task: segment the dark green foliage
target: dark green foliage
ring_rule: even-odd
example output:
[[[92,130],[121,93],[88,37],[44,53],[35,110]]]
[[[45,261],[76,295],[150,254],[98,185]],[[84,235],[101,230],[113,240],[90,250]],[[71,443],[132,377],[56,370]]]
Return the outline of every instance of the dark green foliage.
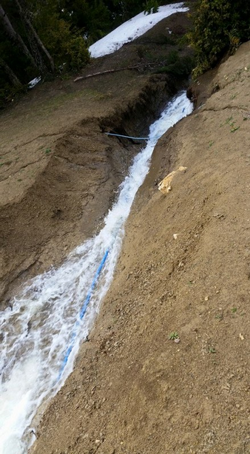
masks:
[[[144,5],[144,14],[148,14],[155,13],[158,11],[159,5],[157,0],[147,0],[145,4]]]
[[[119,8],[118,11],[119,16],[120,14],[121,22],[123,22],[134,16],[144,10],[144,1],[146,0],[125,0],[127,1],[114,0],[114,5],[115,5]]]
[[[192,70],[193,66],[193,58],[189,56],[180,57],[177,51],[174,51],[170,52],[163,66],[157,70],[157,73],[166,73],[172,75],[176,77],[188,77],[190,74]]]
[[[56,70],[60,72],[70,70],[78,70],[86,64],[89,60],[89,56],[86,43],[81,35],[81,31],[75,27],[72,27],[70,23],[61,17],[57,11],[56,4],[53,0],[48,0],[46,8],[41,7],[38,15],[34,16],[34,23],[39,35],[45,46],[53,57],[55,64]],[[49,1],[51,3],[48,8]]]
[[[2,0],[0,5],[4,10],[8,18],[15,33],[17,33],[24,44],[32,56],[33,60],[24,55],[21,48],[11,38],[4,27],[2,27],[2,20],[0,17],[0,60],[2,60],[0,67],[0,107],[11,100],[17,91],[19,92],[21,87],[14,86],[14,77],[25,87],[30,80],[38,75],[47,76],[49,72],[58,73],[64,71],[78,70],[86,64],[89,60],[89,55],[86,42],[82,35],[82,30],[78,28],[72,23],[64,18],[58,2],[51,0]],[[36,36],[38,37],[40,44],[38,42]],[[41,47],[44,46],[45,52]],[[13,77],[10,76],[12,72]]]
[[[90,44],[99,39],[109,32],[112,27],[112,19],[111,12],[108,7],[103,0],[85,1],[87,0],[63,0],[60,5],[60,9],[59,11],[63,18],[71,24],[71,26],[75,27],[83,32],[88,40],[89,45]]]
[[[188,35],[189,40],[196,53],[196,61],[197,65],[194,71],[194,76],[198,76],[206,70],[214,66],[225,52],[234,52],[239,44],[250,39],[250,2],[243,0],[198,0],[193,17],[194,24],[193,29]]]

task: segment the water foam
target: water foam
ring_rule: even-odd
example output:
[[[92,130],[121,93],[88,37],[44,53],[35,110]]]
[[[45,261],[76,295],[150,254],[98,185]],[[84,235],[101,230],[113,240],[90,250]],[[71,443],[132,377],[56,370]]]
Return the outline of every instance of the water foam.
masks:
[[[135,158],[127,176],[120,187],[119,197],[105,219],[104,227],[97,236],[87,241],[73,251],[63,265],[35,278],[12,303],[12,307],[0,314],[0,327],[2,335],[0,365],[1,380],[0,387],[0,454],[25,454],[33,438],[30,428],[31,421],[42,402],[57,392],[73,369],[74,361],[80,344],[87,336],[99,311],[100,303],[109,288],[120,251],[124,232],[124,226],[137,190],[143,182],[148,171],[151,156],[158,139],[172,126],[192,111],[192,105],[183,92],[169,104],[159,119],[150,128],[149,139],[145,147]],[[93,290],[86,313],[82,320],[79,314],[99,265],[108,249],[109,252],[97,284]],[[61,375],[62,365],[68,347],[72,342],[72,349]]]

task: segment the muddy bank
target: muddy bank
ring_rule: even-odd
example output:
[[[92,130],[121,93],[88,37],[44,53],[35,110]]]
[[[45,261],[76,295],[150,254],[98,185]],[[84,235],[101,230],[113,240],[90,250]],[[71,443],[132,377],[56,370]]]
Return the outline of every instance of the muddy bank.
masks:
[[[249,284],[249,194],[250,137],[249,130],[249,93],[250,69],[249,64],[250,46],[248,42],[223,64],[206,87],[210,93],[206,103],[161,139],[155,151],[150,172],[139,192],[126,227],[126,237],[113,284],[103,304],[101,313],[89,341],[82,346],[74,371],[63,388],[50,404],[38,429],[38,438],[33,448],[34,453],[114,454],[123,453],[135,454],[176,453],[242,454],[250,452],[249,423],[249,306],[250,289]],[[168,173],[181,165],[186,166],[188,170],[173,180],[172,191],[164,197],[157,189],[156,183]]]
[[[17,202],[7,203],[0,211],[0,231],[3,265],[1,271],[1,295],[7,294],[3,300],[2,308],[10,296],[11,283],[15,281],[14,292],[19,284],[31,276],[42,272],[52,265],[58,265],[68,252],[98,230],[105,215],[115,199],[118,187],[123,180],[133,157],[141,148],[144,142],[107,136],[104,132],[109,132],[137,136],[147,136],[148,127],[159,111],[163,103],[175,93],[178,87],[164,76],[154,76],[145,81],[143,88],[135,94],[135,98],[126,101],[123,106],[116,107],[109,116],[97,118],[86,118],[70,129],[55,142],[54,149],[47,149],[47,154],[51,155],[31,186]]]

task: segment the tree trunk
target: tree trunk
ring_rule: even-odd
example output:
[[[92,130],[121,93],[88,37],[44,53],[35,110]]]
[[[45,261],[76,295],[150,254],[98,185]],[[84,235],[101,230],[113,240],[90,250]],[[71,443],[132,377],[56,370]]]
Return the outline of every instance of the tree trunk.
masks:
[[[4,70],[13,86],[17,87],[15,88],[20,88],[22,85],[20,81],[17,77],[12,70],[4,60],[0,57],[0,68],[1,66]]]
[[[54,71],[54,62],[51,56],[43,44],[32,24],[28,17],[27,10],[26,2],[23,0],[20,3],[19,0],[15,0],[15,4],[16,3],[19,10],[20,17],[21,17],[28,30],[30,39],[37,44],[37,46],[45,55],[49,63],[50,69],[53,73]],[[23,6],[22,8],[21,4],[22,2]],[[34,49],[34,45],[33,43],[33,47]]]
[[[34,67],[37,67],[36,63],[34,59],[21,37],[14,29],[9,19],[0,3],[0,17],[2,21],[5,30],[10,39],[13,41],[32,63]]]
[[[45,74],[48,72],[48,68],[42,54],[41,53],[36,41],[32,33],[29,28],[27,30],[26,28],[26,33],[27,39],[29,43],[29,47],[32,55],[33,55],[34,59],[36,62],[37,67],[39,70],[40,74]]]

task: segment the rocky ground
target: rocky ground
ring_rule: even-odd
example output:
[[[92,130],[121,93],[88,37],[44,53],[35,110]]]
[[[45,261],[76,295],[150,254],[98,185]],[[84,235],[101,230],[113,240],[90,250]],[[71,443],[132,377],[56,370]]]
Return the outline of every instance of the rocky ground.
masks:
[[[189,454],[250,454],[249,310],[250,288],[250,185],[249,181],[250,157],[250,96],[249,92],[250,70],[250,44],[246,43],[231,57],[218,68],[195,83],[189,91],[196,104],[195,112],[169,131],[159,142],[154,153],[150,172],[138,193],[126,226],[126,236],[113,283],[103,303],[101,312],[88,342],[82,345],[74,370],[65,385],[50,403],[37,428],[37,440],[31,450],[32,454]],[[29,179],[29,189],[18,190],[16,179],[11,193],[6,186],[3,208],[9,207],[9,213],[20,206],[24,211],[26,198],[40,183],[39,197],[34,198],[35,211],[26,210],[30,217],[20,218],[21,211],[10,219],[17,219],[13,233],[5,227],[3,237],[13,234],[6,257],[20,256],[16,237],[24,234],[37,215],[47,219],[49,234],[41,228],[33,246],[39,260],[30,273],[45,269],[51,259],[60,262],[64,252],[57,252],[58,243],[66,250],[88,234],[82,208],[75,212],[58,202],[50,206],[51,190],[55,184],[57,195],[66,188],[67,197],[74,190],[74,178],[67,174],[73,163],[64,164],[70,157],[71,143],[87,143],[86,150],[100,139],[100,128],[115,127],[110,120],[116,108],[121,113],[128,100],[135,99],[135,86],[142,80],[141,93],[150,76],[143,74],[138,76],[128,71],[126,81],[116,74],[115,85],[108,100],[107,95],[95,102],[96,81],[86,82],[93,91],[88,102],[86,93],[77,103],[73,94],[71,119],[70,108],[58,107],[53,117],[60,128],[50,122],[47,127],[50,134],[60,133],[59,137],[51,135],[49,145],[44,134],[41,121],[34,134],[27,117],[27,136],[20,142],[21,132],[13,127],[12,145],[6,142],[6,150],[31,153],[31,140],[42,153],[35,183]],[[76,195],[75,203],[90,189],[94,199],[99,187],[91,184],[107,184],[107,206],[114,188],[113,175],[106,183],[104,169],[97,182],[93,180]],[[188,170],[175,176],[170,193],[164,196],[157,190],[157,183],[170,172],[181,166]],[[78,152],[74,166],[79,165],[77,172],[85,172],[87,154]],[[91,209],[96,210],[90,230],[98,228],[99,207],[97,200]],[[13,112],[20,112],[19,105],[3,117],[7,125]],[[31,105],[36,100],[28,99],[27,115],[32,116]],[[88,119],[81,124],[83,134],[79,132],[79,114]],[[130,144],[127,160],[133,156],[135,144]],[[57,164],[59,168],[51,181],[48,177]],[[120,159],[117,174],[124,172],[128,162],[121,168]],[[159,87],[166,86],[166,80],[159,78]],[[26,261],[31,246],[22,253]],[[133,130],[131,120],[125,130],[129,132]],[[45,205],[37,206],[43,194]],[[65,126],[73,131],[65,137]],[[8,213],[6,208],[4,220],[7,227]],[[101,145],[110,146],[107,137]],[[47,146],[56,151],[46,153]],[[95,142],[89,138],[94,131]],[[120,143],[122,157],[125,148]],[[97,117],[103,121],[92,122]],[[144,129],[138,124],[137,131]]]

